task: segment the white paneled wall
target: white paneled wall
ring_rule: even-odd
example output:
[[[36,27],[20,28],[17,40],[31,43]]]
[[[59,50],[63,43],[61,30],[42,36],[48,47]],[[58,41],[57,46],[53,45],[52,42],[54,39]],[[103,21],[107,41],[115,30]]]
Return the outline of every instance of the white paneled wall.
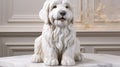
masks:
[[[0,56],[4,56],[19,55],[31,54],[33,53],[33,49],[34,39],[41,34],[43,23],[39,18],[38,14],[43,5],[45,0],[0,0]],[[77,29],[77,36],[79,39],[81,43],[81,50],[82,52],[93,53],[105,53],[109,54],[120,55],[120,23],[94,23],[94,25],[95,26],[91,25],[84,26],[80,24],[80,22],[85,23],[86,21],[86,19],[88,19],[87,22],[90,21],[90,23],[93,23],[92,21],[95,21],[94,12],[95,12],[94,8],[95,6],[96,0],[88,1],[90,0],[71,0],[73,4],[74,9],[75,25],[74,23],[75,29],[76,31]],[[89,14],[87,15],[86,13],[88,12]],[[117,2],[117,0],[114,1]],[[88,5],[88,6],[85,5],[89,4]],[[90,15],[89,16],[89,17],[86,16]],[[85,12],[82,12],[83,11]]]

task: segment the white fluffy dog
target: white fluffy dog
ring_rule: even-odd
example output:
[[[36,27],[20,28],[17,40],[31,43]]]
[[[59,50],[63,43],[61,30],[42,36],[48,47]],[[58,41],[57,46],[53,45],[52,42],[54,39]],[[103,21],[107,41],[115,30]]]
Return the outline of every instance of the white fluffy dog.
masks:
[[[39,62],[43,61],[46,65],[59,65],[57,64],[66,65],[73,65],[75,64],[75,60],[81,60],[80,47],[80,45],[76,37],[76,33],[73,29],[73,13],[71,5],[69,1],[70,0],[46,0],[45,4],[44,5],[39,14],[40,18],[45,22],[43,28],[42,35],[37,38],[36,37],[34,48],[34,55],[32,57],[32,62]]]

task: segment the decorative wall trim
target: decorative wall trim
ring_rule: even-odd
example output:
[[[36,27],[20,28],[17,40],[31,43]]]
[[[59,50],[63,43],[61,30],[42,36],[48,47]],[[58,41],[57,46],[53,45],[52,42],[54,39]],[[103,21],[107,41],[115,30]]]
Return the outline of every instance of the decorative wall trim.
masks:
[[[83,53],[85,53],[85,47],[81,47],[80,51]]]
[[[93,22],[98,23],[102,23],[103,24],[107,22],[110,24],[113,24],[118,23],[119,25],[120,21],[120,20],[107,20],[107,21],[95,19],[95,21]]]
[[[105,43],[98,42],[94,43],[82,43],[79,45],[84,46],[120,46],[120,43],[111,43],[113,42],[109,43]],[[34,43],[5,43],[6,46],[34,46]],[[84,50],[84,47],[80,47],[83,48]]]
[[[0,4],[1,7],[2,5],[2,9],[1,8],[0,10],[2,10],[2,21],[1,23],[3,24],[7,24],[8,16],[9,12],[8,8],[9,4],[7,0],[2,0],[2,4]]]
[[[104,51],[102,52],[107,51],[111,51],[109,52],[114,51],[119,51],[120,52],[120,46],[116,47],[114,47],[116,46],[112,47],[108,46],[110,47],[94,47],[94,53],[99,53],[99,51]],[[117,53],[115,54],[120,54],[120,53]]]
[[[114,23],[118,23],[119,25],[120,21],[119,19],[117,19],[113,20],[109,19],[106,17],[103,19],[94,19],[95,23],[100,23],[105,24],[106,22],[110,24]],[[95,2],[96,1],[97,5],[100,3],[103,3],[103,0],[95,0],[93,1]],[[101,4],[105,6],[107,5]],[[102,6],[101,9],[102,11],[104,8],[102,10]],[[95,5],[94,4],[94,6],[95,6]],[[94,9],[95,11],[95,8]]]
[[[19,52],[17,53],[22,52],[29,52],[33,53],[34,49],[33,48],[33,44],[29,43],[5,43],[4,47],[5,46],[6,47],[6,51],[5,54],[6,52],[5,56],[10,56],[14,55],[15,52]],[[21,53],[21,55],[22,55],[22,54]]]
[[[119,43],[113,42],[110,43],[109,41],[108,43],[98,42],[94,43],[96,42],[92,43],[94,42],[90,43],[82,43],[81,46],[89,46],[87,47],[92,46],[120,46],[120,41]]]
[[[85,31],[79,31],[77,32],[77,36],[84,37],[116,37],[120,36],[120,32],[118,31],[87,31],[83,30]]]
[[[3,45],[1,37],[0,40],[0,57],[3,56]]]
[[[42,22],[39,17],[40,16],[34,15],[14,15],[10,18],[9,18],[8,22],[10,23],[14,22],[12,23],[26,23],[24,22],[33,23],[37,23],[35,22],[39,23],[43,23]]]
[[[7,18],[8,22],[9,23],[13,22],[16,23],[21,22],[19,23],[24,22],[28,22],[29,23],[34,22],[34,23],[38,22],[42,22],[39,18],[39,16],[35,15],[14,15],[13,11],[14,7],[13,3],[14,5],[14,0],[10,0],[6,2],[8,2],[7,10],[8,8],[7,14],[8,12],[8,20]]]
[[[29,31],[28,30],[21,30],[21,31],[20,30],[19,31],[18,30],[15,30],[15,31],[13,30],[12,32],[11,31],[8,31],[6,32],[6,31],[4,32],[4,31],[0,32],[0,37],[12,37],[12,36],[15,37],[15,36],[18,36],[19,37],[19,36],[26,36],[27,37],[27,36],[39,36],[41,34],[41,31],[38,31],[38,29],[40,29],[40,28],[35,28],[33,27],[33,28],[29,28],[30,30]],[[79,37],[120,37],[120,32],[119,31],[117,32],[117,31],[110,32],[110,31],[107,32],[107,31],[105,32],[104,31],[98,32],[97,31],[79,31],[77,32],[77,36],[79,36]],[[34,30],[35,29],[37,30],[33,32],[32,29]],[[24,29],[24,28],[23,28]],[[16,32],[15,31],[16,31]]]
[[[2,5],[0,5],[0,25],[2,22]],[[0,4],[2,4],[2,0],[0,0]]]
[[[8,12],[8,16],[6,17],[8,17],[7,20],[13,16],[14,15],[13,12],[14,7],[13,3],[14,5],[14,0],[8,0],[10,1],[6,1],[8,2],[8,6],[7,7],[8,11],[6,12]]]
[[[94,21],[94,0],[81,0],[82,8],[81,6],[82,13],[81,17],[83,25],[84,24],[92,24]]]
[[[5,43],[6,46],[33,46],[33,43]]]

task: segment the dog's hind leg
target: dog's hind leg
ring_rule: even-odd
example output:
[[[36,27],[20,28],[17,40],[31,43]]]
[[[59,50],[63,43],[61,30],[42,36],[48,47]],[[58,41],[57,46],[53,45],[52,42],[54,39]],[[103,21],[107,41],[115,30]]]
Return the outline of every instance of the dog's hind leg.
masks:
[[[78,39],[76,40],[77,42],[76,43],[76,47],[75,56],[75,60],[78,61],[82,61],[83,59],[83,57],[80,50],[80,43]]]
[[[34,54],[32,56],[32,62],[37,63],[42,61],[42,54],[43,56],[42,51],[41,44],[42,46],[41,39],[42,41],[41,36],[37,38],[36,39],[34,45]]]
[[[83,59],[83,57],[81,53],[77,53],[75,56],[75,61],[82,61]]]

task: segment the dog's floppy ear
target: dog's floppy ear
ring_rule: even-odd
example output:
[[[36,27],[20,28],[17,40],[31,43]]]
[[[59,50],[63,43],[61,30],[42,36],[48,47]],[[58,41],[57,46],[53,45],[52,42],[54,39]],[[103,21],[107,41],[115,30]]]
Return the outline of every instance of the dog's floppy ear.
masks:
[[[49,23],[48,12],[49,14],[49,8],[50,0],[46,0],[46,1],[43,6],[39,13],[39,15],[40,19],[46,23]]]

